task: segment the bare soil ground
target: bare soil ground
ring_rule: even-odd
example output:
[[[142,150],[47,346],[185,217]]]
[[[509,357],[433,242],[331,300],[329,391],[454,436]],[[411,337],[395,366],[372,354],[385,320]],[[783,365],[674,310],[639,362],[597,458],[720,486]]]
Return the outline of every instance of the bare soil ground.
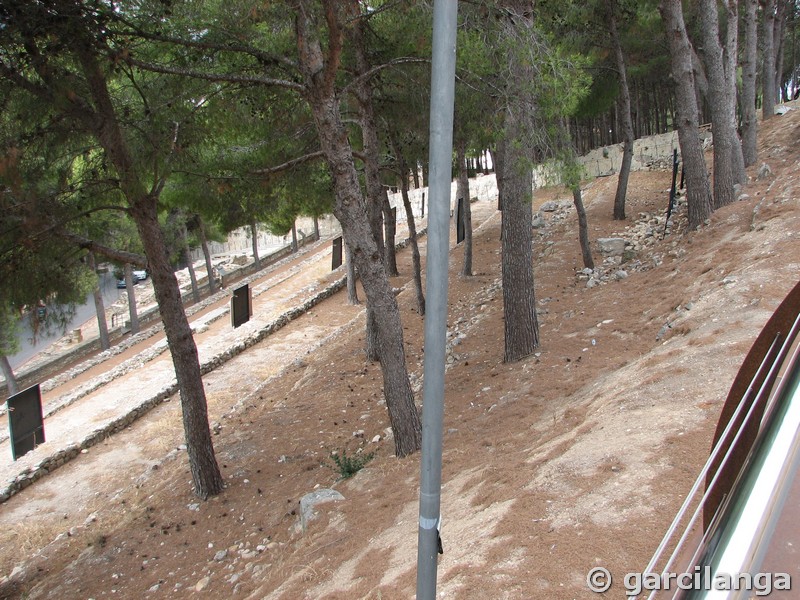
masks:
[[[546,215],[547,227],[534,231],[541,348],[534,356],[514,364],[503,364],[503,329],[499,263],[499,214],[486,219],[475,233],[475,277],[460,278],[461,250],[452,252],[449,325],[452,341],[446,382],[442,538],[438,588],[441,598],[473,599],[592,598],[584,578],[591,567],[604,566],[617,576],[643,569],[706,457],[718,413],[741,361],[765,321],[800,276],[800,152],[800,112],[795,110],[762,126],[759,166],[766,162],[773,174],[757,180],[755,167],[744,199],[720,210],[699,231],[685,231],[685,207],[680,208],[668,236],[662,237],[670,174],[640,171],[631,177],[625,223],[610,219],[617,178],[598,179],[583,187],[592,240],[619,234],[639,244],[623,265],[604,265],[605,282],[590,288],[582,275],[575,214],[563,189],[539,190],[535,203],[563,199],[564,207]],[[177,402],[172,402],[0,505],[0,597],[69,599],[229,597],[291,599],[413,598],[415,592],[419,456],[395,459],[378,365],[364,363],[362,311],[339,293],[285,329],[271,351],[249,350],[206,378],[210,401],[218,407],[215,446],[228,485],[223,495],[201,503],[191,493]],[[417,390],[422,376],[422,321],[415,311],[413,290],[405,277],[397,280],[409,367]],[[346,500],[324,505],[304,533],[298,527],[298,499],[307,492],[334,486]],[[374,459],[351,479],[339,481],[330,452],[375,453]],[[307,348],[309,331],[318,326],[326,333]],[[626,592],[619,582],[605,596],[620,599]],[[400,254],[400,271],[410,273],[410,255]]]

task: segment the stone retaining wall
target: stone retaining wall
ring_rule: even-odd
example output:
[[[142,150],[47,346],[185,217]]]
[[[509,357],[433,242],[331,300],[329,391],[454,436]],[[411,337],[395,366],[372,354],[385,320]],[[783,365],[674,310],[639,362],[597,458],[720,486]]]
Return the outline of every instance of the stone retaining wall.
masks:
[[[173,382],[123,415],[101,428],[94,430],[79,443],[73,443],[45,458],[33,467],[26,468],[4,487],[0,489],[0,503],[7,501],[10,497],[77,456],[83,451],[126,428],[139,418],[178,392],[177,382]],[[201,364],[201,374],[207,374],[284,327],[345,287],[347,279],[344,274],[323,289],[296,306],[288,310],[264,326],[241,339]],[[407,238],[396,245],[398,249],[405,247],[411,239]],[[418,234],[419,238],[427,232],[424,228]],[[343,265],[339,270],[345,270]]]

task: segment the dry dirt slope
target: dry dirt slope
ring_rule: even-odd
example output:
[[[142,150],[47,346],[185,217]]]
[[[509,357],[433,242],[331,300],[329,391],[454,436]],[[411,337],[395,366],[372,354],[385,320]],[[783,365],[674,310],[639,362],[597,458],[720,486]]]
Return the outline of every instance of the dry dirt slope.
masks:
[[[698,232],[684,232],[681,211],[669,235],[659,240],[669,178],[667,173],[636,173],[631,181],[627,223],[610,220],[615,180],[597,179],[585,188],[592,240],[617,233],[641,241],[637,252],[622,266],[628,277],[614,278],[619,266],[605,266],[606,282],[591,288],[581,275],[574,214],[558,190],[541,190],[536,203],[563,198],[565,207],[547,215],[547,227],[535,232],[542,347],[537,355],[514,365],[502,365],[502,299],[499,284],[499,217],[493,215],[476,233],[474,278],[459,279],[460,251],[453,253],[450,324],[453,342],[447,380],[442,534],[445,552],[438,567],[441,598],[592,598],[584,583],[588,569],[601,564],[617,576],[643,568],[704,459],[718,411],[743,356],[773,309],[800,277],[800,215],[796,142],[800,137],[800,117],[796,110],[762,127],[761,158],[774,174],[745,188],[749,197],[721,210]],[[8,597],[49,598],[407,598],[414,597],[418,461],[394,459],[380,393],[379,368],[362,361],[362,320],[358,319],[250,397],[235,398],[236,380],[247,376],[246,361],[229,363],[207,383],[211,390],[224,389],[236,404],[219,421],[216,447],[229,486],[222,496],[201,504],[190,494],[184,454],[167,450],[180,444],[180,421],[172,403],[0,507],[3,573],[18,572],[1,587]],[[410,286],[400,295],[409,365],[419,383],[423,342]],[[304,534],[296,531],[298,498],[315,488],[335,486],[346,501],[326,505]],[[333,450],[356,452],[362,446],[376,458],[352,479],[338,483],[328,455]],[[344,297],[336,296],[298,322],[295,336],[343,311]],[[103,452],[130,454],[130,468],[112,473],[103,471]],[[40,509],[21,523],[17,517],[26,503]],[[625,597],[619,583],[606,596]],[[400,268],[407,274],[409,258],[403,255]]]

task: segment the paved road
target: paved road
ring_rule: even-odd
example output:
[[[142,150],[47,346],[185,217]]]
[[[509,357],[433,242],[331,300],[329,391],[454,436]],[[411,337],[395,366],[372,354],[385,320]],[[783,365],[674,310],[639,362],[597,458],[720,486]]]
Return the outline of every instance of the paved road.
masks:
[[[22,324],[22,329],[19,336],[20,352],[10,357],[9,361],[13,369],[17,369],[34,356],[46,349],[63,336],[63,332],[60,328],[47,334],[40,335],[35,344],[31,341],[32,333],[26,319]],[[67,331],[84,323],[96,315],[96,311],[92,294],[89,294],[83,304],[77,307],[76,312],[66,329]],[[116,280],[111,273],[105,273],[100,275],[101,288],[106,309],[117,300],[122,292],[116,288]]]

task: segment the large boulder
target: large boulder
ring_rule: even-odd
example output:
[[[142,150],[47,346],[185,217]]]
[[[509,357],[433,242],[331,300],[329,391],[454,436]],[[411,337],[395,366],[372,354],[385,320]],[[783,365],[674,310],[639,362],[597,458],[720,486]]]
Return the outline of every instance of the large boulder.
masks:
[[[613,238],[599,238],[597,241],[598,251],[604,256],[621,256],[624,254],[626,242],[624,238],[615,237]]]

